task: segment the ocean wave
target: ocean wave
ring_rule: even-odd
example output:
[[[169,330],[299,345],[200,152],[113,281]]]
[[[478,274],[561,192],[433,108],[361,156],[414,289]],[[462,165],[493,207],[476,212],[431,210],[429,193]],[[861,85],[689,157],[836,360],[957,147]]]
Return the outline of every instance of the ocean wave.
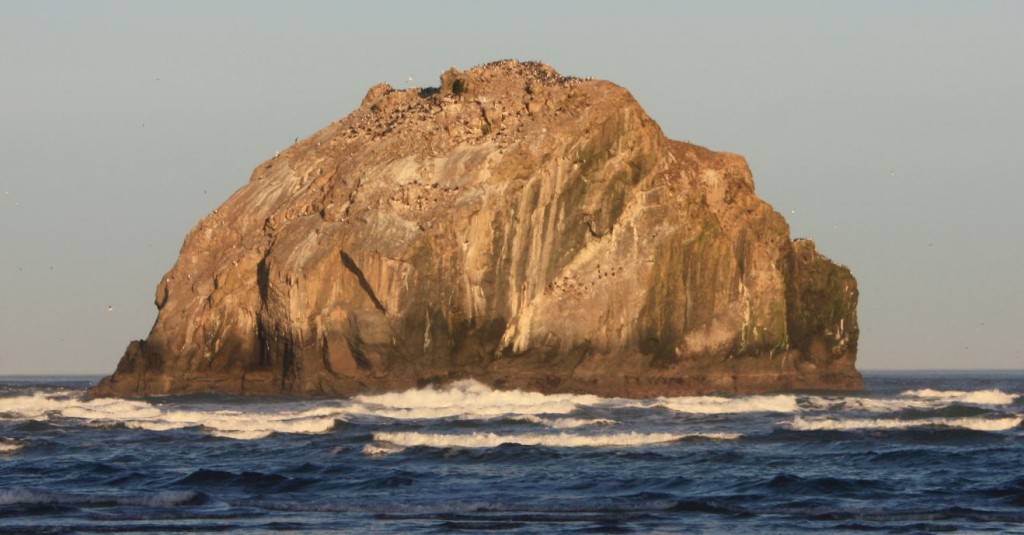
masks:
[[[919,389],[905,391],[900,394],[901,396],[935,400],[943,402],[955,402],[971,404],[992,405],[1008,405],[1014,403],[1020,396],[1016,394],[1010,394],[997,389],[971,391]]]
[[[729,414],[759,412],[770,412],[785,413],[798,412],[800,408],[796,396],[790,395],[754,395],[734,398],[729,397],[707,396],[658,398],[655,405],[675,411],[696,414]]]
[[[352,413],[397,419],[440,419],[445,418],[486,419],[510,415],[566,414],[573,412],[579,407],[598,404],[605,399],[593,395],[545,394],[515,390],[495,390],[474,379],[457,381],[443,388],[429,387],[394,393],[356,396],[353,400],[354,404],[347,410]]]
[[[693,433],[687,434],[665,433],[639,433],[635,432],[597,435],[585,435],[565,433],[553,434],[528,434],[508,435],[480,432],[468,434],[443,434],[412,432],[378,432],[373,435],[374,442],[364,447],[364,453],[371,455],[378,455],[397,452],[410,447],[455,448],[492,448],[507,444],[568,448],[589,447],[634,447],[668,443],[691,438],[700,438],[722,440],[736,439],[742,435],[735,433]]]
[[[339,404],[295,410],[282,410],[278,408],[263,410],[198,410],[156,405],[145,401],[106,398],[89,400],[61,395],[38,393],[34,395],[0,399],[0,413],[10,418],[37,421],[64,418],[84,421],[86,425],[101,427],[119,425],[129,428],[161,432],[189,428],[200,428],[215,436],[239,439],[258,439],[277,433],[316,434],[329,432],[335,428],[339,420],[344,420],[346,412]]]
[[[60,394],[37,392],[30,396],[19,396],[4,398],[0,398],[0,414],[11,418],[28,419],[47,419],[49,414],[67,407],[69,399],[74,399]]]
[[[74,400],[67,400],[67,404],[59,410],[59,416],[67,418],[73,418],[89,420],[103,420],[108,419],[121,420],[144,419],[157,417],[162,413],[159,408],[148,402],[113,398],[103,398],[86,401]]]
[[[809,396],[800,403],[807,409],[814,410],[877,412],[897,412],[905,410],[927,410],[945,407],[955,403],[965,405],[997,406],[1012,404],[1020,396],[996,390],[962,391],[943,391],[928,389],[902,391],[897,398],[876,398],[853,396],[834,397],[820,396]]]
[[[341,411],[324,411],[316,409],[311,411],[255,412],[231,411],[168,411],[153,419],[124,421],[125,425],[129,427],[154,431],[160,431],[196,427],[203,429],[214,436],[244,440],[250,440],[264,438],[274,433],[313,434],[321,434],[334,430],[339,420],[343,420]]]
[[[4,438],[0,438],[0,455],[14,453],[21,450],[24,446],[23,442],[13,439]]]
[[[805,409],[812,410],[847,411],[866,412],[896,412],[907,409],[928,409],[937,405],[933,401],[921,400],[889,399],[880,399],[848,396],[840,397],[809,396],[804,401]]]
[[[788,424],[792,429],[804,431],[817,431],[826,430],[843,431],[881,429],[906,429],[920,427],[945,427],[965,429],[977,431],[1005,431],[1016,428],[1024,420],[1024,416],[1017,416],[998,418],[931,418],[910,420],[896,419],[846,419],[824,418],[806,418],[798,416]]]
[[[571,429],[583,427],[598,426],[608,426],[618,424],[615,420],[601,418],[593,419],[567,418],[546,418],[533,415],[524,415],[511,418],[515,421],[520,421],[538,424],[546,427],[558,429]]]
[[[87,400],[61,393],[48,393],[38,392],[30,396],[22,396],[7,398],[0,398],[0,413],[14,419],[47,420],[53,417],[61,417],[83,419],[104,419],[115,418],[119,419],[152,417],[160,413],[159,409],[147,402],[110,398]]]
[[[176,406],[173,401],[157,404],[145,401],[108,398],[85,400],[80,397],[42,392],[33,395],[0,399],[0,415],[14,419],[48,421],[60,418],[80,420],[91,426],[109,426],[122,425],[128,428],[160,432],[191,428],[201,429],[214,436],[245,440],[264,438],[274,433],[322,434],[332,431],[338,422],[352,418],[425,419],[447,419],[487,420],[506,417],[529,417],[535,423],[549,427],[566,429],[594,425],[608,425],[610,420],[549,417],[569,414],[581,406],[599,404],[603,399],[596,396],[563,394],[547,395],[516,390],[495,390],[477,381],[467,379],[442,388],[431,387],[396,393],[358,396],[352,399],[315,402],[287,402],[243,410],[206,410]]]
[[[0,418],[63,425],[70,419],[91,427],[122,427],[158,432],[195,428],[213,436],[241,440],[258,440],[276,433],[295,434],[325,434],[336,430],[339,422],[377,423],[381,420],[465,420],[485,422],[499,420],[527,422],[551,429],[562,430],[619,425],[616,420],[606,417],[582,417],[581,412],[596,412],[602,416],[612,411],[661,409],[700,416],[729,414],[842,412],[855,411],[883,413],[919,409],[926,412],[908,418],[874,419],[796,418],[793,429],[899,428],[929,425],[944,425],[985,430],[1013,428],[1020,419],[978,415],[961,411],[931,411],[953,405],[986,407],[1011,404],[1020,396],[997,390],[907,390],[890,399],[850,396],[841,397],[781,395],[667,397],[639,400],[601,397],[592,395],[546,394],[516,390],[497,390],[475,380],[462,380],[443,387],[428,387],[393,393],[360,396],[341,400],[253,402],[222,404],[195,403],[188,398],[168,398],[156,402],[110,398],[83,400],[81,391],[49,391],[0,399]],[[0,453],[16,451],[20,445],[0,444]]]

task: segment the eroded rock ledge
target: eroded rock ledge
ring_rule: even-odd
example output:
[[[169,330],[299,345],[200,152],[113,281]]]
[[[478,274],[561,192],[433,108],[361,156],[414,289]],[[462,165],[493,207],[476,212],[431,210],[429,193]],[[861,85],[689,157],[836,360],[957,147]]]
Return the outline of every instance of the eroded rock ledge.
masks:
[[[625,89],[606,81],[566,78],[544,64],[502,61],[459,72],[453,69],[441,75],[441,88],[397,90],[385,84],[372,87],[357,110],[257,167],[250,181],[188,233],[178,261],[156,288],[157,321],[146,340],[131,342],[115,373],[90,391],[100,397],[205,392],[264,395],[345,395],[403,389],[471,377],[497,387],[631,397],[808,389],[846,390],[863,388],[855,367],[857,283],[849,271],[820,255],[809,240],[791,241],[785,219],[755,195],[751,172],[742,157],[668,139]]]

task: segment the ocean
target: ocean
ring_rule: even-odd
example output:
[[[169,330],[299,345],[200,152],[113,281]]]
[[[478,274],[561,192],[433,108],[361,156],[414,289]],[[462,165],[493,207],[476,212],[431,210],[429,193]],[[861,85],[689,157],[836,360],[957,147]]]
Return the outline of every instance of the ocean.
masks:
[[[479,532],[530,533],[672,533],[965,532],[1024,533],[1024,372],[922,372],[865,372],[867,391],[857,394],[808,393],[728,397],[686,397],[637,400],[493,390],[475,381],[392,394],[313,400],[203,396],[84,400],[83,393],[98,378],[0,377],[0,533],[150,533],[175,532],[420,533]]]

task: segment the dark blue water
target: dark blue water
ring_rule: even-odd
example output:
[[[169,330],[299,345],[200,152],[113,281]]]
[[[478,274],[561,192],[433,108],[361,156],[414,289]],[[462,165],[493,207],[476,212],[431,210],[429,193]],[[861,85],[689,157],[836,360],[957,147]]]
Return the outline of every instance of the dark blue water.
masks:
[[[864,395],[798,395],[630,400],[493,391],[470,381],[449,388],[338,400],[310,401],[208,397],[159,398],[141,401],[81,399],[89,380],[50,378],[0,378],[0,533],[179,532],[264,532],[437,533],[455,531],[529,533],[624,533],[971,532],[1024,533],[1024,372],[869,373]]]

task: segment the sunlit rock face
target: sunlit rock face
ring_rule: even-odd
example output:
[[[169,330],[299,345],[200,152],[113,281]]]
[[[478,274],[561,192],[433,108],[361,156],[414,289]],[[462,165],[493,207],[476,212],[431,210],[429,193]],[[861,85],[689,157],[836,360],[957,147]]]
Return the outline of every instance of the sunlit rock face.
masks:
[[[791,241],[786,220],[755,195],[750,170],[742,157],[668,139],[628,92],[612,82],[566,78],[544,64],[504,61],[442,74],[440,88],[396,90],[384,84],[371,88],[359,109],[255,168],[250,181],[189,232],[176,263],[156,288],[157,321],[146,340],[131,343],[116,370],[91,392],[98,396],[128,396],[204,392],[263,395],[341,395],[396,390],[472,377],[498,388],[638,397],[808,389],[847,390],[863,388],[855,366],[857,283],[849,271],[820,255],[809,240]]]

